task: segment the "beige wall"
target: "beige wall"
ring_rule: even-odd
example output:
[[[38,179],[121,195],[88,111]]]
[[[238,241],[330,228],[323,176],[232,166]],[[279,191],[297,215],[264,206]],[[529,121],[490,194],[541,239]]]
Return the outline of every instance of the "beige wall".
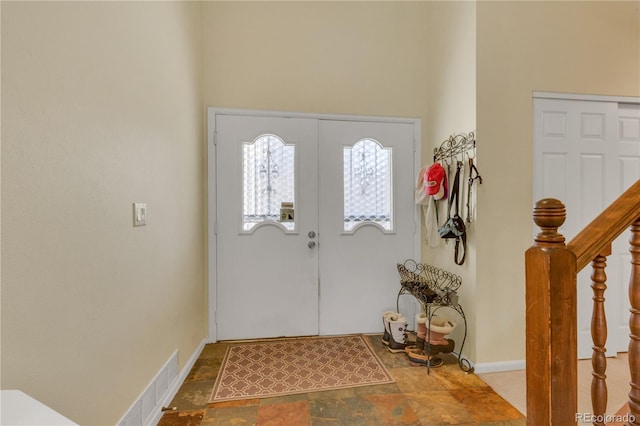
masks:
[[[204,294],[205,258],[203,125],[200,4],[188,2],[2,2],[2,389],[21,389],[80,424],[114,425],[177,348],[181,367],[206,336]],[[132,228],[132,202],[147,202],[148,226]]]
[[[544,91],[633,96],[640,96],[640,15],[638,2],[482,2],[477,4],[477,126],[484,182],[478,198],[477,245],[477,289],[476,362],[485,362],[524,359],[524,252],[532,243],[532,109],[532,91]]]
[[[433,163],[433,150],[441,145],[450,135],[475,131],[476,125],[476,46],[475,42],[476,26],[476,2],[457,1],[455,2],[430,2],[425,24],[428,30],[428,57],[429,61],[428,80],[428,113],[423,125],[423,138],[422,163],[428,165]],[[475,224],[467,224],[467,254],[464,264],[459,266],[454,263],[454,243],[442,244],[435,249],[426,244],[426,239],[422,238],[422,257],[423,261],[459,275],[462,279],[462,285],[459,291],[461,304],[468,322],[468,333],[464,348],[465,355],[471,359],[475,359],[475,318],[476,312],[475,295],[476,249]],[[459,322],[459,326],[453,336],[459,346],[463,335],[462,321],[455,313],[441,311],[438,315],[447,315]],[[446,217],[446,201],[438,202],[440,218]],[[466,200],[466,190],[459,194]],[[456,166],[451,170],[452,178]],[[426,236],[423,224],[422,234]],[[482,145],[478,150],[482,154]]]
[[[211,106],[326,113],[397,116],[426,118],[428,59],[426,55],[427,31],[424,21],[428,5],[424,3],[361,2],[205,2],[203,8],[204,37],[205,103]]]

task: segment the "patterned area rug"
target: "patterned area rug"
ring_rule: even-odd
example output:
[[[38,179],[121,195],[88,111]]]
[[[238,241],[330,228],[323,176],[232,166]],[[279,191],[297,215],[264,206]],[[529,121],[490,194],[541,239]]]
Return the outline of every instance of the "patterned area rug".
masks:
[[[386,383],[393,383],[393,379],[361,335],[353,336],[300,338],[232,345],[228,348],[209,401],[209,403],[232,400],[258,398]]]

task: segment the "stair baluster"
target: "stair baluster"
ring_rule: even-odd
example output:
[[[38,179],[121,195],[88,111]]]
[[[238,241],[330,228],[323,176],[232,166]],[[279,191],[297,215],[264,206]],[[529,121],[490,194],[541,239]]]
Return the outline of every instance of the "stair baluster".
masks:
[[[606,414],[607,400],[608,395],[606,381],[606,354],[607,324],[604,304],[605,300],[604,294],[606,290],[606,257],[611,254],[610,245],[608,251],[597,256],[592,262],[591,288],[593,289],[593,309],[591,323],[591,331],[593,343],[591,396],[593,413],[596,419],[604,420],[604,416]],[[604,421],[601,422],[597,421],[592,424],[599,426],[605,426]]]
[[[630,383],[631,388],[629,395],[630,420],[630,425],[640,425],[640,218],[635,221],[631,227],[630,245],[631,261],[631,271],[629,284],[630,314],[629,324],[630,330],[630,339],[628,356],[631,380]]]

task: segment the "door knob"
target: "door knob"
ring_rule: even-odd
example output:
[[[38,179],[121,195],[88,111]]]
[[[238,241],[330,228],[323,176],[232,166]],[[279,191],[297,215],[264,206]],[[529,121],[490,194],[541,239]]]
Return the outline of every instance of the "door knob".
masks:
[[[308,247],[311,249],[315,248],[316,246],[316,242],[314,241],[309,241],[308,243]]]
[[[311,240],[312,239],[316,237],[316,233],[313,231],[309,231],[308,236]]]

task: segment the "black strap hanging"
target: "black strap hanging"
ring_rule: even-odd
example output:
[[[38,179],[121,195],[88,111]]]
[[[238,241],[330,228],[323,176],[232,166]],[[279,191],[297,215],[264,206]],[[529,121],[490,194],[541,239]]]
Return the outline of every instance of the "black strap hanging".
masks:
[[[454,261],[457,265],[461,265],[464,263],[466,256],[466,229],[464,229],[462,233],[456,239],[454,255]],[[463,167],[463,163],[458,161],[457,166],[456,174],[454,180],[454,185],[452,197],[450,198],[449,211],[454,198],[455,198],[455,212],[454,217],[459,217],[459,202],[460,204],[459,196],[460,174]],[[462,256],[459,260],[459,252],[460,242],[462,242]]]
[[[463,221],[459,215],[459,197],[460,173],[463,166],[462,162],[458,161],[453,184],[451,188],[451,193],[448,204],[447,219],[445,223],[438,231],[441,237],[447,239],[455,238],[456,242],[454,260],[456,264],[461,265],[463,264],[466,256],[466,229]],[[454,215],[451,217],[451,209],[455,202],[455,208]],[[460,244],[462,241],[462,256],[460,259]]]
[[[462,162],[458,161],[457,163],[453,186],[452,185],[451,197],[449,198],[448,207],[447,219],[451,218],[451,207],[455,202],[455,211],[454,215],[457,216],[459,215],[459,202],[458,198],[460,178],[460,172],[462,168]]]

